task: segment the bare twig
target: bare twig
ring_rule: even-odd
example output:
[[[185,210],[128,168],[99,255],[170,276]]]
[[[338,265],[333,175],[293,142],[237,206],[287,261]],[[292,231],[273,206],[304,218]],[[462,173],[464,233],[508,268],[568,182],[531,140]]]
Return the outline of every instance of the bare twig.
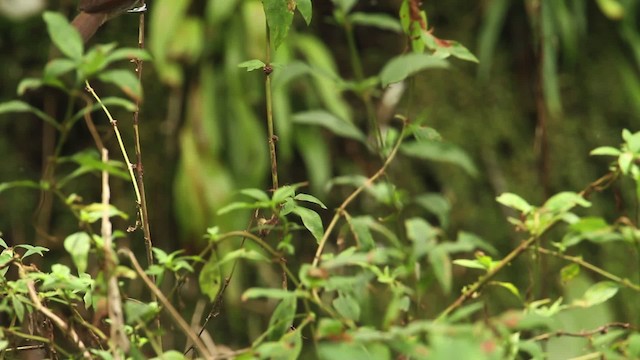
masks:
[[[586,338],[595,335],[602,335],[606,334],[609,330],[614,328],[625,329],[630,329],[632,328],[631,324],[627,323],[619,322],[615,322],[606,324],[591,330],[582,331],[578,332],[572,332],[560,330],[558,331],[542,334],[534,337],[530,340],[537,341],[546,341],[552,338],[557,337],[582,337]]]
[[[188,338],[191,341],[195,344],[195,346],[206,359],[210,359],[213,357],[211,352],[204,344],[195,332],[191,329],[187,323],[160,290],[146,274],[132,252],[128,249],[120,249],[118,252],[128,257],[137,273],[147,286],[155,295],[164,308],[167,310],[175,322]],[[215,352],[215,348],[211,350]]]
[[[114,359],[118,360],[122,358],[121,354],[127,352],[130,344],[124,330],[124,323],[121,298],[117,278],[115,274],[116,260],[112,250],[112,225],[109,218],[110,192],[109,181],[109,175],[107,171],[103,169],[102,174],[102,204],[103,208],[101,232],[104,244],[104,256],[105,260],[104,271],[107,281],[108,314],[110,321],[110,338]],[[108,153],[107,149],[102,149],[102,162],[108,163]]]

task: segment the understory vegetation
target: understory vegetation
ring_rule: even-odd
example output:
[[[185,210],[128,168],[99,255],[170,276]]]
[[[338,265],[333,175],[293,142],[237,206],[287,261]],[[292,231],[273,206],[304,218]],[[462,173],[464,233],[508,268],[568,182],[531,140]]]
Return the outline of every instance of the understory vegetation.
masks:
[[[197,359],[640,359],[640,319],[640,132],[637,126],[640,113],[640,39],[635,19],[637,1],[599,0],[445,1],[291,0],[155,0],[145,14],[123,14],[105,24],[87,45],[67,19],[75,11],[61,6],[8,27],[0,23],[0,66],[4,80],[0,87],[0,295],[0,358]],[[26,40],[34,28],[42,32],[42,39]]]

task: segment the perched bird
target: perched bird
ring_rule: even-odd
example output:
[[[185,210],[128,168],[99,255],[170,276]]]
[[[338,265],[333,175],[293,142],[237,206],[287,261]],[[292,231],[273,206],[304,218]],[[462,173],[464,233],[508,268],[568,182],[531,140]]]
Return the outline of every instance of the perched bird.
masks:
[[[80,13],[73,19],[72,24],[79,32],[82,38],[85,43],[94,35],[98,28],[110,19],[124,12],[133,10],[140,11],[145,9],[134,9],[140,4],[142,0],[80,0],[79,7]]]

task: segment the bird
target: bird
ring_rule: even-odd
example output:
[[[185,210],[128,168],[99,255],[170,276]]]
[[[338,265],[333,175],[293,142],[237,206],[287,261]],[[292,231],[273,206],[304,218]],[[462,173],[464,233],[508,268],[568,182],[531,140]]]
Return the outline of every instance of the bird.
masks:
[[[122,13],[129,11],[144,11],[146,7],[136,9],[142,2],[142,0],[80,0],[78,8],[80,12],[73,20],[71,24],[78,30],[84,43],[87,43],[90,38],[94,35],[98,28],[110,19]]]

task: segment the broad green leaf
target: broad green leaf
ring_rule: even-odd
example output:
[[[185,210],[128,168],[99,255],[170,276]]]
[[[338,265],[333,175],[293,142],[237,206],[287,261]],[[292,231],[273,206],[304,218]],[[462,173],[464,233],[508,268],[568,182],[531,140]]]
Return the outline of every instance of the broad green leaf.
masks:
[[[125,60],[128,61],[132,60],[151,61],[152,58],[149,52],[143,49],[135,48],[118,48],[108,53],[106,59],[106,63],[110,64],[114,62]]]
[[[390,348],[385,344],[377,342],[368,343],[364,344],[359,342],[349,341],[338,342],[336,341],[329,342],[321,342],[318,346],[318,351],[317,355],[320,360],[334,360],[338,359],[361,360],[389,360],[393,359]]]
[[[297,8],[300,13],[308,26],[310,23],[312,19],[312,4],[311,0],[297,0]]]
[[[255,351],[259,355],[261,359],[295,360],[297,359],[302,349],[302,338],[300,329],[296,329],[286,334],[278,341],[271,341],[260,344]]]
[[[8,246],[5,240],[1,237],[2,233],[0,233],[0,247],[5,248],[3,249],[7,249],[8,247]]]
[[[597,3],[604,15],[613,20],[619,20],[623,18],[625,14],[625,10],[623,5],[621,4],[619,0],[596,0]]]
[[[13,188],[17,188],[21,187],[37,189],[45,189],[48,187],[43,184],[29,180],[19,180],[21,181],[17,181],[0,183],[0,193],[9,189]]]
[[[127,96],[137,101],[142,101],[142,89],[137,77],[132,71],[117,69],[115,70],[109,70],[100,73],[98,77],[101,81],[115,85],[121,89]]]
[[[632,152],[637,154],[640,150],[640,132],[632,133],[628,130],[624,128],[622,135],[623,138],[627,146],[628,150]]]
[[[625,175],[629,174],[634,160],[634,156],[632,153],[628,152],[623,152],[618,158],[618,164],[622,173]]]
[[[293,211],[296,215],[300,216],[305,227],[309,230],[319,244],[324,234],[324,230],[321,218],[320,218],[319,214],[314,211],[300,206],[296,206]]]
[[[121,211],[114,206],[109,203],[106,208],[103,203],[93,203],[80,208],[80,220],[89,223],[93,223],[101,219],[105,211],[108,217],[112,217],[116,216],[126,220],[129,215]]]
[[[408,239],[412,241],[413,245],[413,255],[415,259],[419,259],[433,249],[436,244],[436,239],[438,235],[438,230],[429,224],[428,222],[421,218],[410,218],[405,221],[405,228]]]
[[[571,264],[565,266],[560,270],[561,280],[564,284],[570,281],[578,275],[580,274],[580,267],[579,265],[575,263],[571,263]]]
[[[241,298],[243,302],[249,299],[261,298],[280,299],[284,299],[292,297],[300,297],[305,298],[309,296],[305,291],[299,290],[287,291],[289,290],[270,288],[250,288],[243,293]]]
[[[449,214],[451,210],[451,205],[447,199],[443,195],[436,193],[427,193],[416,196],[413,201],[417,204],[425,209],[431,213],[437,216],[440,227],[444,229],[448,228],[449,220]]]
[[[451,260],[449,256],[445,250],[441,246],[436,246],[433,250],[429,252],[428,257],[429,261],[434,272],[434,274],[438,282],[446,294],[450,293],[452,284],[452,267]]]
[[[468,268],[486,270],[486,266],[482,264],[477,260],[465,259],[457,259],[452,261],[453,264]]]
[[[602,146],[604,147],[599,147],[595,149],[590,152],[590,155],[595,155],[614,156],[618,156],[622,153],[619,149],[612,147],[606,146]]]
[[[518,298],[522,299],[519,291],[517,287],[513,284],[509,282],[496,281],[492,281],[488,283],[488,284],[502,287],[506,289]]]
[[[264,255],[256,250],[244,248],[240,248],[227,253],[223,256],[217,264],[218,268],[219,267],[224,264],[237,259],[245,259],[254,261],[258,261],[269,262],[269,258]]]
[[[471,176],[477,176],[478,171],[475,165],[469,156],[459,147],[451,143],[435,141],[415,141],[401,145],[400,150],[402,154],[420,159],[445,162],[459,166]]]
[[[246,68],[248,72],[256,70],[263,69],[266,65],[265,63],[260,60],[256,59],[252,59],[254,60],[249,60],[238,64],[238,67],[245,68]]]
[[[319,205],[322,209],[327,209],[326,205],[320,201],[320,200],[313,196],[308,194],[301,193],[296,195],[295,195],[294,199],[296,200],[308,202],[313,203]]]
[[[294,297],[287,297],[282,299],[271,315],[269,323],[269,339],[275,340],[279,339],[287,333],[292,328],[297,306],[297,299]]]
[[[25,309],[24,305],[20,299],[20,297],[16,295],[12,294],[10,296],[13,308],[15,314],[21,323],[24,319],[24,315]]]
[[[591,286],[585,293],[582,299],[574,301],[573,305],[588,308],[605,302],[611,298],[616,295],[619,289],[619,285],[611,281],[602,281]]]
[[[525,200],[519,196],[515,194],[511,193],[504,193],[499,196],[496,199],[497,202],[503,205],[514,209],[526,214],[530,213],[534,208]]]
[[[91,246],[92,241],[90,236],[85,232],[77,232],[66,237],[64,241],[64,247],[67,252],[71,255],[72,259],[78,270],[78,274],[82,274],[86,271],[88,263],[88,257]]]
[[[22,257],[22,259],[26,259],[29,255],[37,254],[41,256],[44,256],[44,252],[48,252],[49,250],[48,248],[40,246],[35,246],[27,244],[21,244],[14,247],[19,248],[23,248],[27,250],[25,253]]]
[[[286,185],[281,187],[274,191],[272,198],[272,202],[276,204],[280,204],[289,198],[293,198],[295,196],[295,192],[298,186],[297,186]]]
[[[345,294],[341,294],[333,300],[332,303],[333,306],[341,316],[354,321],[358,321],[360,317],[360,307],[358,303],[351,295]]]
[[[385,87],[391,83],[402,81],[408,77],[420,71],[428,69],[441,69],[448,68],[449,64],[444,60],[430,55],[418,53],[412,53],[395,57],[386,64],[379,75],[381,80],[382,86]]]
[[[58,58],[50,61],[45,65],[43,77],[48,85],[51,83],[53,79],[55,79],[60,76],[75,69],[77,65],[73,60],[65,58]]]
[[[387,14],[381,13],[371,13],[355,12],[349,15],[349,19],[353,24],[358,25],[374,27],[384,30],[392,31],[398,33],[402,33],[402,27],[398,19],[394,17]]]
[[[579,194],[574,192],[562,192],[552,196],[552,197],[547,200],[543,206],[544,209],[553,213],[563,213],[568,211],[577,205],[584,207],[590,207],[591,203]]]
[[[43,18],[47,25],[49,36],[58,49],[65,55],[70,58],[77,61],[82,57],[84,50],[84,45],[79,33],[62,14],[48,11],[43,14]]]
[[[51,125],[56,129],[61,130],[61,126],[57,122],[57,121],[42,111],[32,106],[25,102],[17,100],[13,100],[1,103],[0,104],[0,115],[9,113],[22,112],[28,112],[33,114],[42,120]]]
[[[293,115],[292,120],[296,123],[301,124],[321,126],[329,130],[336,135],[356,140],[362,142],[366,142],[366,137],[356,126],[351,123],[341,119],[326,111],[322,110],[312,110],[308,111],[302,112]]]
[[[152,302],[148,303],[135,300],[129,299],[124,302],[124,308],[125,320],[128,325],[137,325],[142,322],[142,323],[147,322],[154,318],[158,314],[160,310],[156,302]]]
[[[246,189],[241,189],[240,192],[242,194],[250,197],[256,200],[266,202],[270,201],[268,194],[264,191],[260,189],[250,188]]]
[[[207,295],[210,301],[213,302],[215,299],[219,291],[222,284],[222,278],[221,269],[219,265],[215,256],[211,256],[202,268],[198,277],[200,289],[203,294]]]
[[[291,26],[295,8],[295,2],[292,0],[282,1],[284,0],[263,0],[263,5],[270,34],[271,42],[273,49],[277,49],[282,43],[286,37]]]
[[[351,218],[349,223],[354,233],[353,235],[356,237],[356,241],[358,245],[361,249],[365,251],[371,249],[375,247],[375,243],[370,229],[371,225],[375,221],[372,217],[368,216],[359,216]]]

